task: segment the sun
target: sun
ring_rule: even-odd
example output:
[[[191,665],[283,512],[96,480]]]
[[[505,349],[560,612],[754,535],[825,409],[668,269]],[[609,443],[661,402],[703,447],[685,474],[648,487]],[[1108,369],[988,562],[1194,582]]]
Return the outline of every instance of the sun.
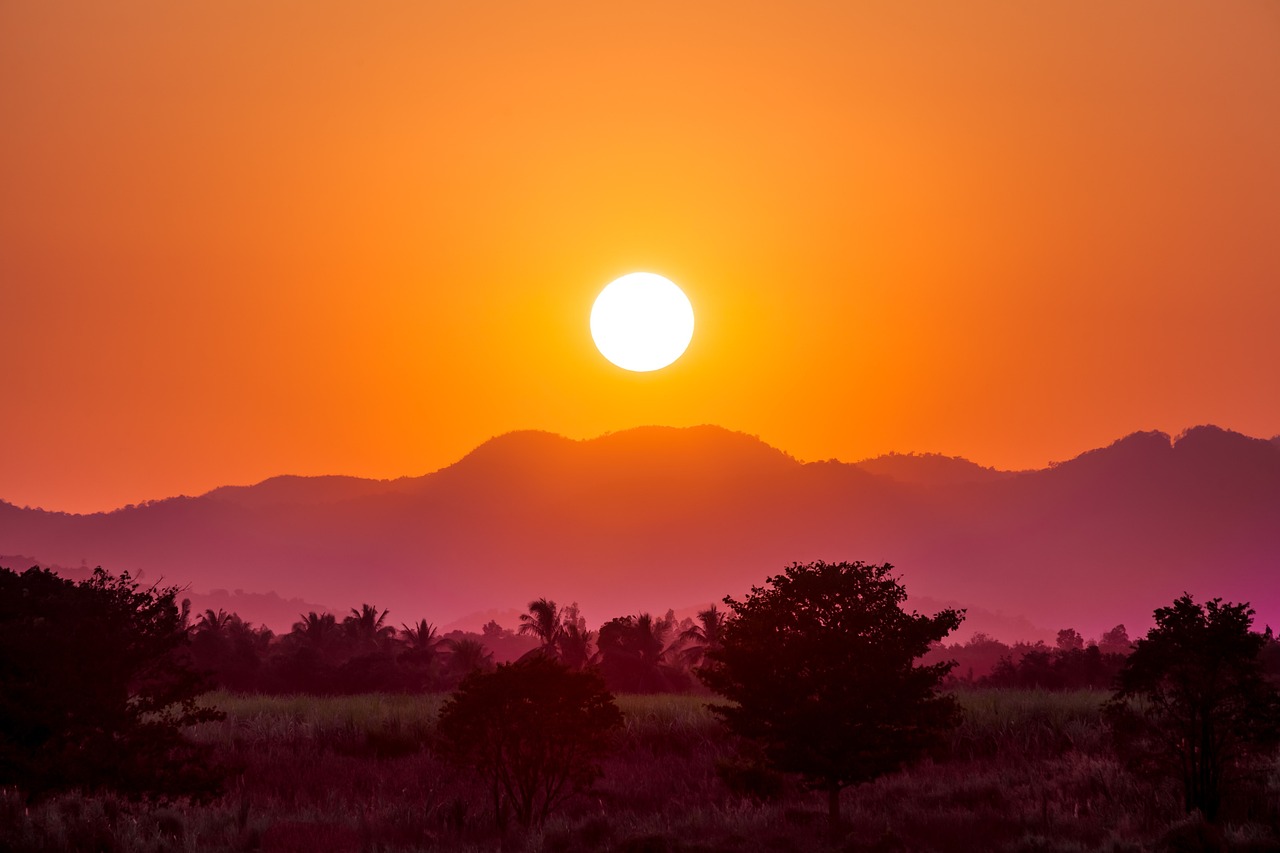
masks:
[[[693,336],[694,316],[691,303],[679,287],[663,276],[645,272],[636,272],[618,278],[603,289],[594,303],[590,318],[591,335],[601,354],[618,367],[637,372],[655,371],[673,363],[685,352]]]

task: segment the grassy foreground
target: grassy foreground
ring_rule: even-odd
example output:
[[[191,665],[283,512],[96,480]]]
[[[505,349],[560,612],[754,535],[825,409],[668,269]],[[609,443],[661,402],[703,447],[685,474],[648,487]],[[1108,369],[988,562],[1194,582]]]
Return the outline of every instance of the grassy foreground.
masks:
[[[602,780],[536,831],[499,836],[488,811],[486,794],[468,772],[440,762],[430,749],[443,696],[270,697],[211,695],[228,719],[193,731],[195,738],[215,744],[220,760],[236,770],[224,796],[209,804],[137,805],[104,796],[64,796],[28,810],[11,792],[0,792],[0,850],[41,851],[527,851],[800,851],[827,849],[824,799],[760,769],[723,730],[701,696],[619,696],[626,725]],[[958,694],[967,714],[944,755],[843,794],[848,833],[835,849],[854,851],[1013,851],[1280,850],[1280,770],[1237,806],[1221,833],[1182,818],[1176,792],[1134,777],[1112,757],[1099,717],[1103,693],[986,690]]]

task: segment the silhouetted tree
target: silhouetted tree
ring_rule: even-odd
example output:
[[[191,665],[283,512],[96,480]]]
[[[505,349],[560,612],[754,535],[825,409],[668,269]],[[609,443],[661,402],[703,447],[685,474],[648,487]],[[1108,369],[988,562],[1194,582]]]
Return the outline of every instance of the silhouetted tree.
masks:
[[[439,648],[444,642],[438,635],[437,629],[424,619],[411,626],[403,623],[400,638],[404,648],[399,657],[399,662],[405,671],[401,680],[407,687],[418,690],[435,688],[439,679]]]
[[[425,652],[433,652],[442,641],[438,636],[437,629],[424,619],[412,626],[402,623],[401,636],[402,640],[409,649]]]
[[[563,609],[559,635],[556,640],[556,650],[558,659],[571,669],[581,669],[588,665],[592,657],[591,646],[595,633],[587,629],[585,620],[580,613],[576,602]]]
[[[203,794],[217,790],[217,774],[208,767],[209,748],[186,741],[182,730],[192,724],[220,719],[221,713],[196,703],[205,686],[204,680],[185,663],[189,637],[176,600],[177,588],[143,588],[126,573],[116,577],[96,568],[89,579],[76,583],[35,567],[21,574],[0,568],[0,766],[0,786],[15,786],[30,797],[73,788],[109,788],[131,796]]]
[[[1085,645],[1083,637],[1074,628],[1065,628],[1058,631],[1056,641],[1056,645],[1058,649],[1065,652],[1083,649]]]
[[[224,611],[207,610],[199,617],[191,634],[190,650],[192,662],[197,669],[211,675],[216,684],[232,691],[251,691],[260,688],[260,671],[274,635],[267,627],[255,628],[235,614],[228,614]]]
[[[949,644],[936,643],[922,660],[928,664],[954,660],[957,665],[946,679],[946,683],[962,683],[973,685],[990,676],[1012,653],[1010,646],[982,632],[976,632],[963,644],[955,643]],[[1007,661],[1004,665],[1012,665],[1012,661]]]
[[[519,633],[537,638],[546,653],[554,657],[556,653],[556,646],[562,628],[561,613],[554,602],[543,597],[530,603],[528,607],[529,612],[520,616]]]
[[[697,613],[697,622],[683,631],[679,638],[681,662],[690,669],[700,666],[708,653],[719,648],[724,629],[726,614],[714,605]]]
[[[741,600],[724,599],[734,615],[725,628],[721,648],[710,653],[700,675],[709,686],[735,703],[714,708],[736,733],[761,743],[769,760],[781,771],[800,773],[809,785],[827,792],[832,836],[839,828],[839,794],[844,787],[869,781],[925,754],[958,722],[960,711],[954,697],[938,693],[938,685],[953,664],[916,665],[915,661],[962,622],[962,611],[944,610],[932,617],[902,611],[907,591],[891,573],[892,565],[818,562],[792,565]]]
[[[474,639],[463,638],[447,641],[449,649],[448,667],[451,678],[460,680],[476,671],[488,671],[493,669],[493,653],[487,649],[483,643]]]
[[[292,627],[292,634],[297,636],[302,643],[317,649],[324,648],[335,639],[338,632],[336,618],[332,613],[317,614],[314,610],[305,615],[300,615],[300,621],[294,623]]]
[[[509,809],[523,826],[540,823],[572,793],[586,789],[600,774],[600,761],[610,744],[610,733],[621,726],[621,715],[597,673],[589,671],[575,672],[542,654],[501,666],[492,672],[476,672],[468,676],[442,709],[439,730],[445,754],[461,764],[474,768],[489,786],[497,825],[505,827]]]
[[[1102,634],[1098,644],[1099,648],[1103,654],[1109,654],[1128,655],[1132,650],[1132,644],[1123,623]]]
[[[194,627],[197,632],[207,632],[218,633],[222,631],[233,617],[220,608],[216,611],[207,608],[198,618]]]
[[[643,693],[672,692],[689,687],[687,674],[666,661],[666,641],[674,625],[674,618],[654,619],[648,612],[639,615],[616,618],[602,625],[598,637],[598,664],[606,683],[612,690]]]
[[[359,610],[352,608],[351,614],[344,619],[343,624],[349,637],[359,644],[367,646],[382,646],[395,635],[395,627],[383,624],[389,611],[385,609],[379,613],[376,607],[368,604],[362,604]]]
[[[1225,604],[1218,598],[1199,605],[1186,593],[1170,606],[1155,610],[1156,626],[1136,643],[1119,676],[1119,688],[1108,707],[1109,720],[1122,750],[1139,764],[1164,776],[1181,779],[1186,811],[1199,810],[1209,822],[1216,821],[1226,790],[1270,762],[1280,741],[1280,699],[1274,686],[1265,679],[1259,657],[1267,638],[1250,630],[1254,612],[1247,603]]]

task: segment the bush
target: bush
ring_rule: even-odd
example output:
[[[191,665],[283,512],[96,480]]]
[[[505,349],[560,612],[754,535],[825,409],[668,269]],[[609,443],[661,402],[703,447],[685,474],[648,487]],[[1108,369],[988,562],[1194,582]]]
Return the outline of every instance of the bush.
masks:
[[[218,711],[197,705],[196,697],[204,688],[202,679],[186,664],[187,631],[175,601],[177,588],[141,588],[127,573],[115,578],[98,567],[90,578],[77,584],[36,567],[21,574],[0,568],[0,723],[0,785],[14,785],[31,798],[69,789],[110,789],[132,797],[212,794],[220,781],[208,767],[207,748],[187,742],[182,733],[186,726],[222,718]]]
[[[500,666],[494,672],[476,672],[467,677],[442,709],[439,728],[444,753],[456,762],[473,767],[490,787],[496,823],[505,827],[509,808],[523,826],[540,823],[569,796],[588,787],[600,774],[599,760],[608,749],[610,733],[622,726],[621,714],[599,676],[591,670],[576,672],[541,654]]]

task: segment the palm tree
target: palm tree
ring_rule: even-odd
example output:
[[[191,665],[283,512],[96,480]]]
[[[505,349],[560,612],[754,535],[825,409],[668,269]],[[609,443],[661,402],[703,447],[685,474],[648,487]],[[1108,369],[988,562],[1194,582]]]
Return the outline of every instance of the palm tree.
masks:
[[[726,622],[726,614],[713,604],[707,610],[698,611],[698,623],[681,633],[678,642],[683,646],[679,655],[682,663],[692,669],[702,664],[708,652],[720,648]]]
[[[300,621],[294,623],[292,627],[292,633],[301,638],[308,646],[319,647],[327,643],[337,633],[337,625],[336,618],[332,613],[317,614],[314,610],[305,615],[300,614]]]
[[[232,620],[232,615],[227,613],[223,610],[206,609],[198,618],[195,627],[196,632],[211,632],[215,634],[220,634]]]
[[[529,603],[529,613],[520,615],[521,624],[518,632],[538,638],[544,651],[555,657],[557,642],[562,631],[561,612],[556,606],[555,602],[544,598]]]
[[[462,677],[476,670],[486,670],[491,668],[493,664],[493,655],[484,644],[477,640],[468,638],[444,641],[450,646],[449,668],[457,677]]]
[[[687,675],[667,663],[666,639],[674,625],[674,618],[669,614],[666,618],[655,620],[648,612],[638,615],[613,619],[603,625],[599,633],[597,658],[607,683],[612,689],[633,692],[653,693],[679,689],[687,684]]]
[[[376,607],[366,603],[358,610],[353,608],[350,615],[344,619],[343,624],[351,638],[360,643],[372,645],[380,645],[395,635],[395,627],[383,624],[389,611],[385,609],[379,613]]]
[[[438,636],[436,627],[423,619],[413,626],[409,626],[402,623],[401,637],[410,650],[429,653],[434,651],[442,641]]]
[[[656,620],[648,613],[641,613],[635,621],[634,641],[635,649],[641,660],[647,666],[655,668],[664,661],[666,640],[674,624],[673,614],[668,614],[667,618]]]
[[[591,659],[591,653],[590,646],[595,636],[594,632],[585,629],[581,623],[576,621],[564,623],[557,643],[558,656],[561,662],[572,669],[581,669],[587,666]]]

